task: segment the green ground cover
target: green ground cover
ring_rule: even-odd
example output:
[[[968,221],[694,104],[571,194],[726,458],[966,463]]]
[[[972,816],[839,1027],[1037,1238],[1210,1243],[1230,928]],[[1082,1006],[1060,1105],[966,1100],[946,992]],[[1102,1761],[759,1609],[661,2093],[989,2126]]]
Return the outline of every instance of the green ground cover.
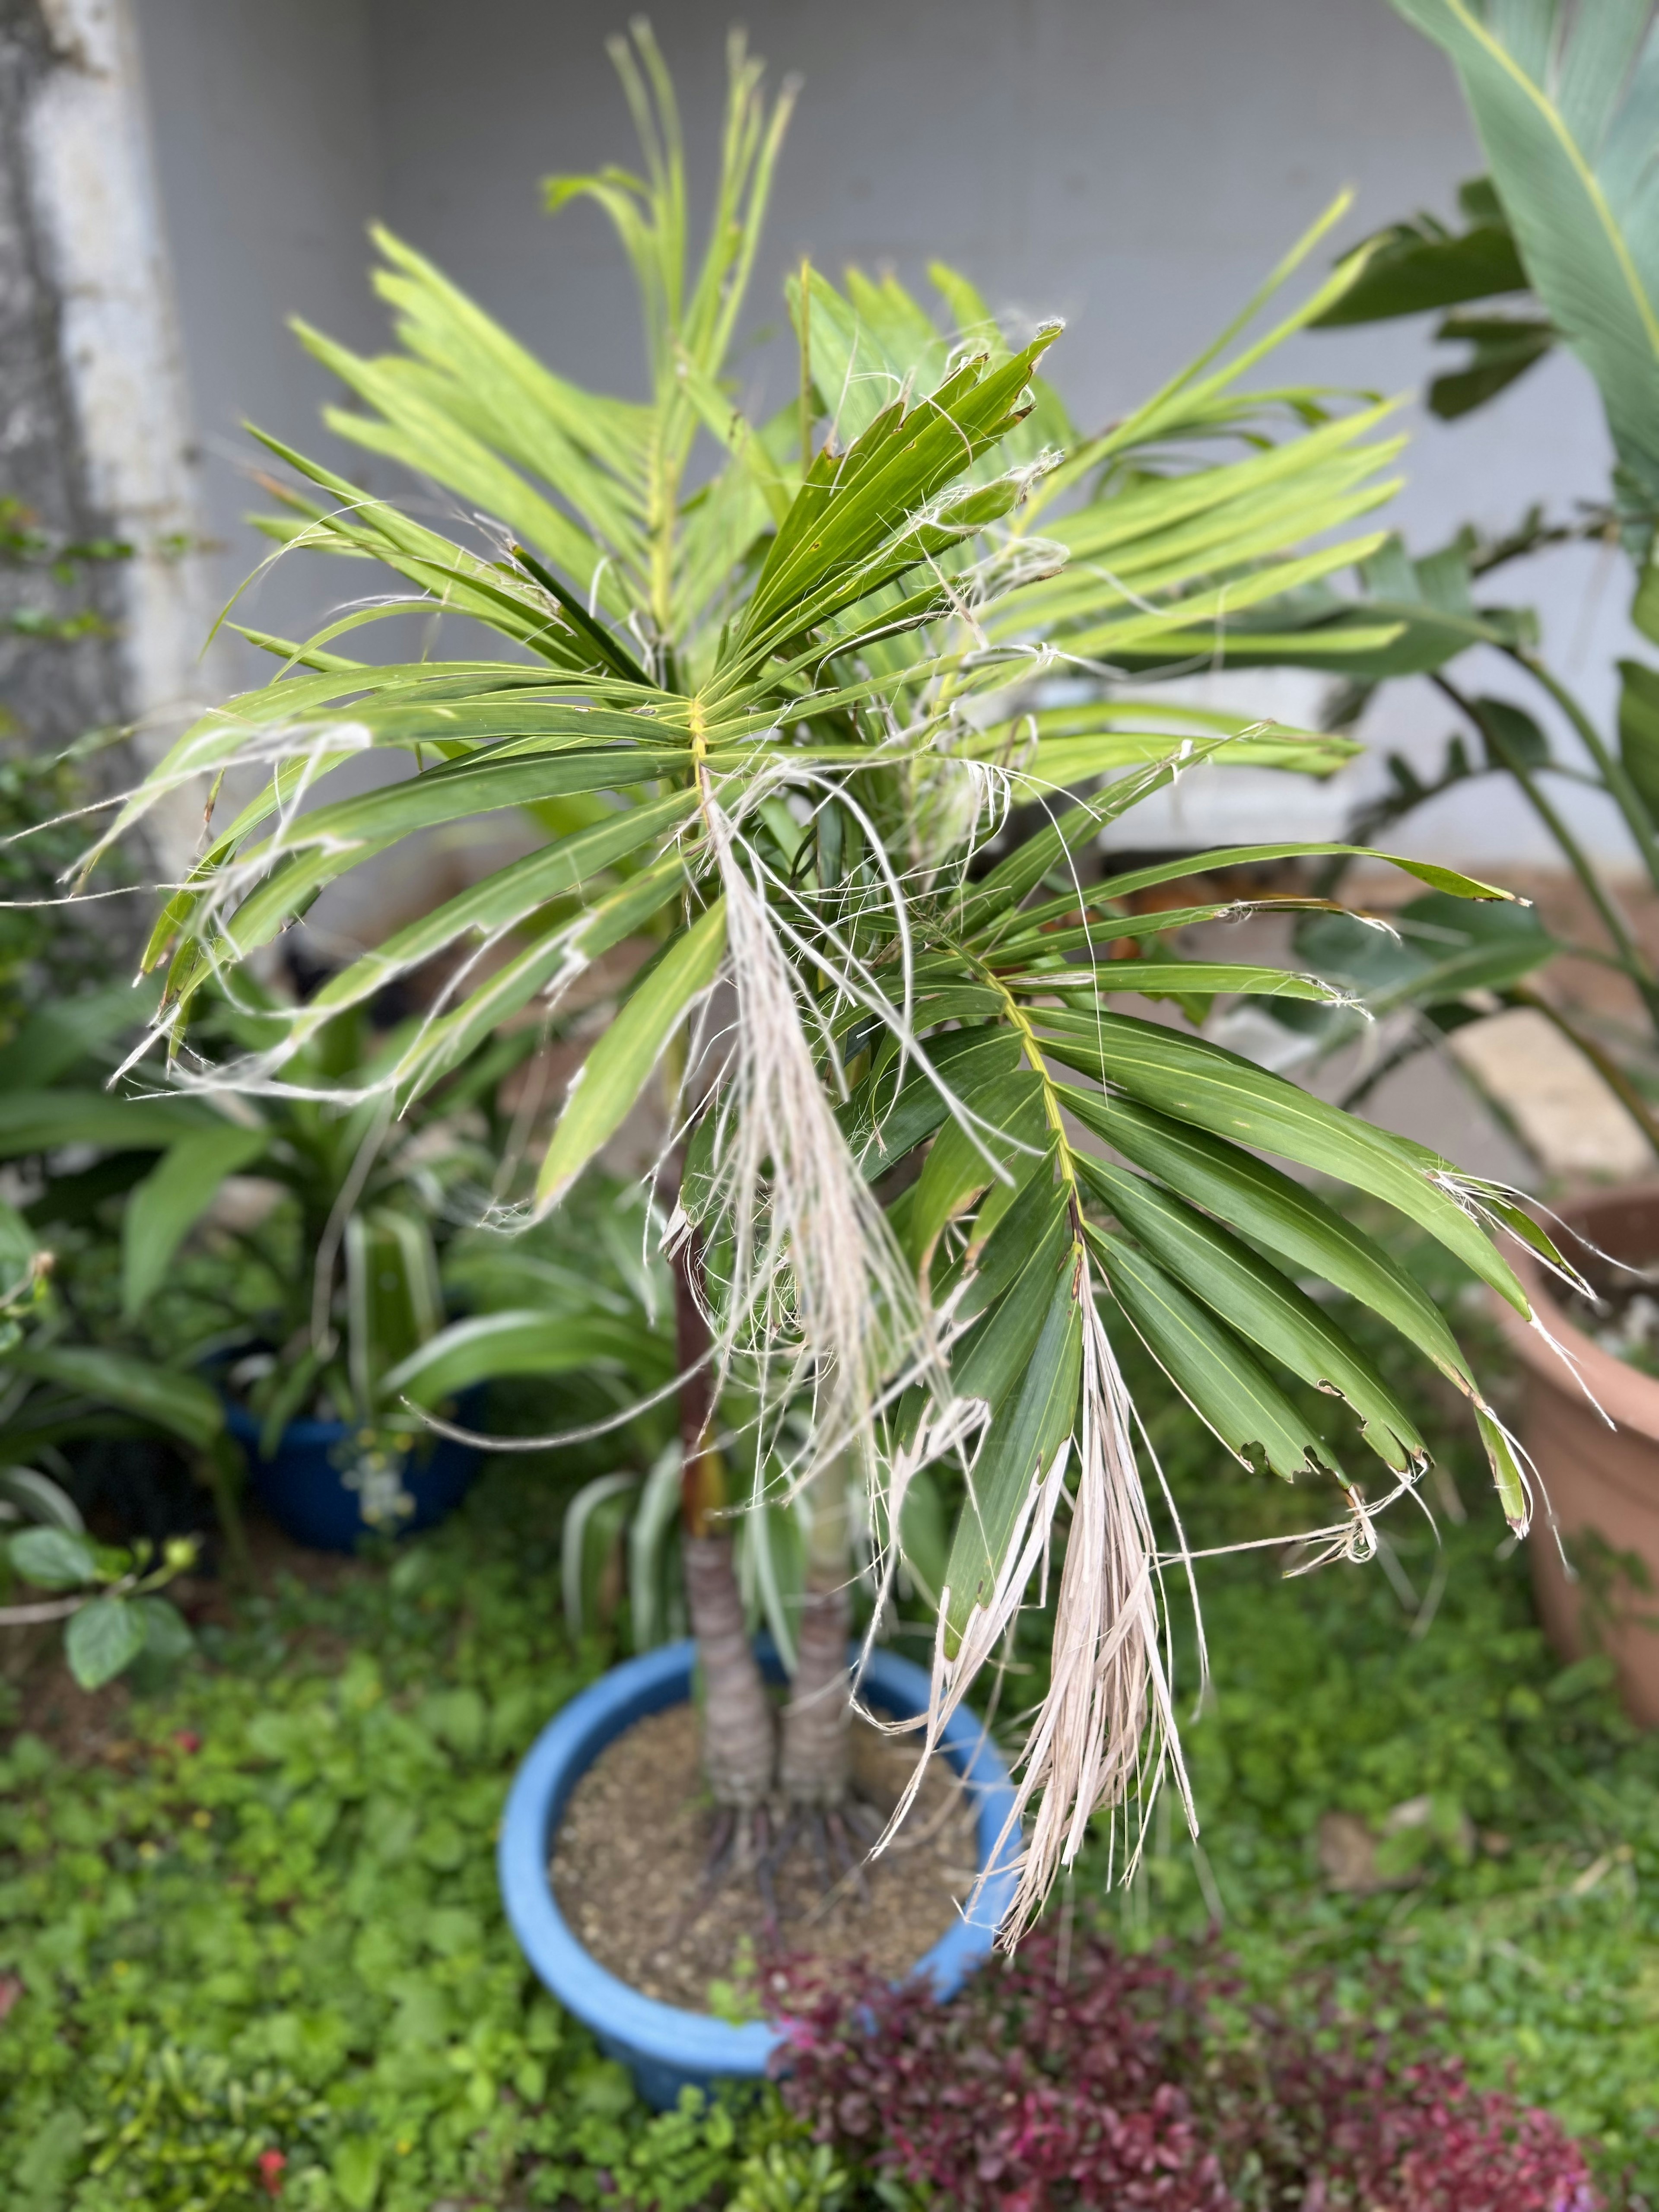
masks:
[[[250,2207],[272,2199],[313,2212],[427,2212],[434,2204],[737,2203],[746,2209],[901,2203],[835,2176],[769,2099],[656,2118],[526,1974],[496,1905],[492,1842],[510,1771],[543,1721],[607,1656],[567,1645],[555,1605],[562,1483],[519,1465],[497,1468],[449,1528],[319,1589],[283,1578],[168,1683],[137,1683],[94,1757],[68,1756],[26,1730],[5,1753],[0,1847],[0,2178],[15,2212]],[[1599,1661],[1561,1670],[1532,1624],[1524,1567],[1486,1501],[1474,1449],[1447,1417],[1439,1440],[1468,1520],[1392,1510],[1393,1570],[1340,1566],[1285,1582],[1276,1550],[1210,1563],[1203,1579],[1215,1682],[1187,1741],[1203,1820],[1203,1863],[1165,1815],[1133,1887],[1102,1899],[1098,1853],[1059,1905],[1132,1941],[1199,1937],[1218,1896],[1228,1946],[1253,1990],[1295,2008],[1330,1986],[1356,2007],[1423,2013],[1483,2082],[1510,2086],[1602,2142],[1599,2171],[1613,2197],[1659,2203],[1659,1753],[1618,1716]],[[1217,1455],[1171,1407],[1152,1425],[1199,1542],[1304,1526],[1316,1498],[1217,1471]],[[1334,1812],[1370,1824],[1385,1889],[1334,1892],[1320,1870],[1320,1824]],[[1426,1797],[1426,1817],[1382,1834],[1394,1808]]]

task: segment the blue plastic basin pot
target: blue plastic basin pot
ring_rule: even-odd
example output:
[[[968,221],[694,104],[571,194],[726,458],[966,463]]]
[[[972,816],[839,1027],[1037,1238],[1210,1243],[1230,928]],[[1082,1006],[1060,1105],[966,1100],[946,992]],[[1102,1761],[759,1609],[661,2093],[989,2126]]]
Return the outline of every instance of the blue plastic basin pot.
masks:
[[[366,1464],[355,1427],[336,1420],[305,1419],[290,1422],[269,1459],[259,1452],[260,1422],[243,1405],[226,1395],[227,1425],[244,1451],[253,1492],[288,1535],[310,1548],[350,1553],[368,1533],[404,1534],[433,1526],[459,1504],[477,1471],[479,1449],[434,1434],[410,1450]],[[482,1385],[460,1395],[456,1404],[456,1425],[475,1429],[483,1417],[486,1393]]]
[[[781,2036],[769,2022],[732,2024],[648,1998],[602,1968],[579,1943],[559,1911],[548,1872],[552,1840],[576,1782],[607,1745],[636,1721],[690,1698],[695,1647],[688,1639],[621,1664],[573,1700],[539,1736],[514,1780],[497,1846],[500,1884],[509,1922],[531,1967],[559,2002],[590,2028],[608,2056],[629,2067],[641,2095],[658,2109],[672,2108],[684,2086],[706,2089],[716,2081],[762,2077]],[[974,1794],[979,1866],[990,1866],[1013,1804],[1013,1790],[1005,1765],[975,1716],[960,1708],[943,1734],[940,1751]],[[1012,1900],[1017,1878],[1011,1865],[1000,1865],[983,1886],[970,1917],[962,1917],[916,1964],[942,2000],[950,1997],[991,1952],[996,1927]],[[862,1695],[892,1717],[908,1717],[927,1710],[930,1680],[921,1666],[878,1650],[866,1671]]]

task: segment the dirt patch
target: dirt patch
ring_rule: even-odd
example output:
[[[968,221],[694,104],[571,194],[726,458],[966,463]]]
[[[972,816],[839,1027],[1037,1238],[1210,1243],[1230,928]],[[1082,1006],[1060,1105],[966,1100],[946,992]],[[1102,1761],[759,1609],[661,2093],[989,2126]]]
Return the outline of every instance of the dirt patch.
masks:
[[[556,1837],[550,1870],[555,1896],[573,1931],[600,1965],[648,1996],[696,2011],[709,2009],[711,1984],[752,1985],[757,1954],[763,1948],[760,1897],[752,1878],[730,1878],[710,1895],[702,1894],[714,1818],[700,1770],[695,1710],[683,1704],[643,1719],[609,1745],[574,1788]],[[775,1875],[781,1953],[826,1960],[863,1960],[883,1976],[899,1980],[954,1923],[975,1876],[974,1807],[948,1765],[935,1758],[904,1828],[887,1851],[863,1869],[863,1892],[850,1880],[828,1882],[805,1839],[792,1847]],[[863,1723],[854,1724],[854,1765],[856,1788],[884,1817],[896,1802],[918,1756],[914,1739],[888,1739]]]

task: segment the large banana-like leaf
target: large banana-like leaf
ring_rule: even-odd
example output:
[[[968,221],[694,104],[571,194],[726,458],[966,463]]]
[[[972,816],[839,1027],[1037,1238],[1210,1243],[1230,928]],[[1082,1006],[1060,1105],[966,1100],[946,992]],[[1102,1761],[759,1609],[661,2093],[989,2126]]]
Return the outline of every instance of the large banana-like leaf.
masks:
[[[1570,10],[1554,0],[1522,6],[1498,0],[1394,0],[1399,12],[1450,54],[1458,71],[1528,280],[1556,329],[1595,377],[1626,479],[1630,505],[1650,511],[1659,501],[1659,179],[1653,165],[1652,104],[1659,82],[1659,45],[1650,21],[1650,0],[1600,0]]]

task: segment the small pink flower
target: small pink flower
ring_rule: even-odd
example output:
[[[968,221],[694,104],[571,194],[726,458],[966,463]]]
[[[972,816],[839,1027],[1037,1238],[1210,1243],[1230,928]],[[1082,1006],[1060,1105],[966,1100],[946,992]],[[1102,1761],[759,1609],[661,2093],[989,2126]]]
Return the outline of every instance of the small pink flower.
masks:
[[[282,2177],[288,2163],[285,2154],[280,2149],[270,2148],[260,2153],[257,2161],[263,2185],[268,2195],[274,2198],[281,2193],[283,2184]]]
[[[195,1731],[184,1729],[176,1731],[173,1740],[180,1750],[186,1754],[193,1754],[200,1750],[202,1739]]]

